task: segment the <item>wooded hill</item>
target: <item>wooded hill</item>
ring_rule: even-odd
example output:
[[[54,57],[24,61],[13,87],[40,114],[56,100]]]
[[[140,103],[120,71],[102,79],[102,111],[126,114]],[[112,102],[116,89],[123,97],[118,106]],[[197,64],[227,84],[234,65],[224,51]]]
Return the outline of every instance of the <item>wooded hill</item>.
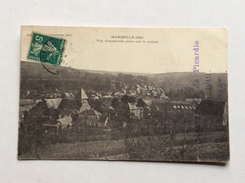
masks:
[[[79,90],[82,86],[85,90],[108,91],[116,91],[120,90],[120,84],[126,84],[130,86],[134,84],[143,85],[155,85],[162,88],[167,94],[171,91],[176,93],[181,91],[181,89],[188,88],[191,90],[200,91],[202,90],[206,95],[211,95],[215,98],[219,97],[223,100],[227,100],[227,73],[210,73],[210,76],[205,73],[195,73],[187,72],[152,74],[130,73],[111,72],[103,71],[96,71],[77,69],[59,66],[45,65],[50,71],[58,74],[52,74],[45,69],[41,63],[21,62],[21,81],[20,89],[21,91],[32,90],[36,90],[40,93],[44,91],[54,91],[57,89],[61,91]],[[211,90],[208,89],[211,85]],[[114,87],[118,84],[118,87]]]

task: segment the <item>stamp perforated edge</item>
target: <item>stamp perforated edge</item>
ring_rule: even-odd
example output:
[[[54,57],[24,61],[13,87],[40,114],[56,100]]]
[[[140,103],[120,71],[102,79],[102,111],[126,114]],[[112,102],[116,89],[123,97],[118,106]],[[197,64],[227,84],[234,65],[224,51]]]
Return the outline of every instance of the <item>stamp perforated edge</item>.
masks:
[[[64,47],[63,52],[62,50],[62,55],[60,64],[62,63],[63,56],[65,55],[66,48],[67,44],[67,40],[63,38],[59,37],[51,36],[47,34],[41,33],[43,32],[36,31],[32,31],[30,37],[28,50],[26,54],[26,59],[28,62],[37,63],[43,64],[48,66],[53,65],[53,66],[57,66],[57,67],[61,65],[54,65],[49,63],[43,62],[41,60],[39,61],[32,60],[28,58],[28,55],[30,50],[33,37],[33,33],[35,33],[51,37],[52,38],[62,39],[65,40]]]

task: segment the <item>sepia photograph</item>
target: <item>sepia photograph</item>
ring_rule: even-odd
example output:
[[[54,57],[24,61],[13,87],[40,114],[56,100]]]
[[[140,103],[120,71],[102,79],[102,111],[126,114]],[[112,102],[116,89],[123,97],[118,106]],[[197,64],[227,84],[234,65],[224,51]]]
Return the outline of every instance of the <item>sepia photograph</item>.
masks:
[[[223,28],[128,28],[37,26],[21,26],[20,84],[18,134],[18,160],[102,160],[137,161],[224,163],[230,160],[229,134],[228,91],[228,61],[227,30]]]

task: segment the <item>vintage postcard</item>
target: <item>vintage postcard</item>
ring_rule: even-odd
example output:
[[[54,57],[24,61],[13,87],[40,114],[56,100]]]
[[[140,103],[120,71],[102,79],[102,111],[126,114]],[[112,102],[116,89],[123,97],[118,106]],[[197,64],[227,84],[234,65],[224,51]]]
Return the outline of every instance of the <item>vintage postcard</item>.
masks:
[[[109,160],[154,161],[201,162],[223,163],[229,160],[228,77],[228,59],[227,30],[223,28],[122,28],[88,27],[36,26],[21,26],[21,33],[19,125],[18,159],[87,160]]]

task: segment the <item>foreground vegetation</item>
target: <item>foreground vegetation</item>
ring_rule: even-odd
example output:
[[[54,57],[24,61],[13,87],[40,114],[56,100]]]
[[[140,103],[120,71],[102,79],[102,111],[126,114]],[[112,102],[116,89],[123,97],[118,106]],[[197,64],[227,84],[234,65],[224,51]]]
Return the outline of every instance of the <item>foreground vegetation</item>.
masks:
[[[132,135],[126,139],[125,135],[125,131],[109,131],[105,132],[102,128],[90,128],[87,134],[84,133],[76,134],[69,131],[65,131],[59,135],[55,134],[47,134],[44,136],[41,145],[39,141],[29,140],[18,147],[26,149],[19,156],[20,159],[88,159],[111,160],[134,160],[157,161],[202,161],[206,162],[210,161],[223,161],[229,159],[229,154],[228,133],[224,131],[216,132],[186,133],[180,133],[173,135],[168,134],[164,135],[150,135],[140,136]],[[197,143],[197,136],[199,140]]]

